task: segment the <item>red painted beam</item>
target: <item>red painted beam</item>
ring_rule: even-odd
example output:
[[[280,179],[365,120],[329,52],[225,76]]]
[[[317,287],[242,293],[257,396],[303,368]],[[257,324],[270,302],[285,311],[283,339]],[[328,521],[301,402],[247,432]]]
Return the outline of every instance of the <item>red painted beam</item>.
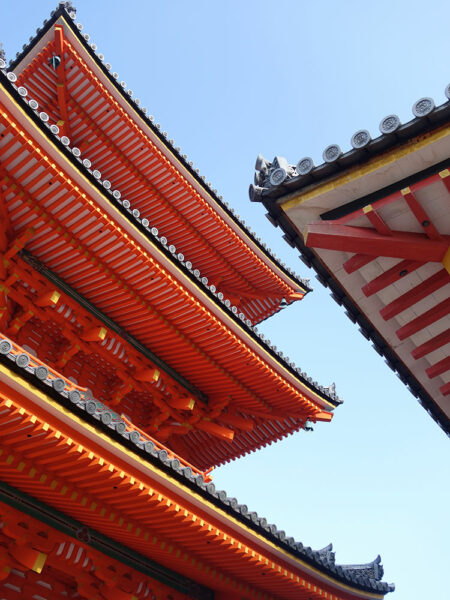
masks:
[[[441,236],[431,221],[428,215],[412,192],[410,188],[406,188],[401,191],[402,195],[411,211],[414,215],[429,239],[438,240],[442,239]]]
[[[429,378],[433,378],[449,370],[450,368],[450,356],[443,359],[425,370]]]
[[[419,346],[411,353],[414,359],[418,359],[434,351],[448,343],[450,343],[450,327],[448,329],[431,339],[424,343]]]
[[[360,268],[373,261],[377,257],[361,254],[355,254],[350,258],[343,263],[343,267],[346,272],[350,274],[360,269]]]
[[[445,396],[450,394],[450,381],[440,388],[441,394]]]
[[[392,231],[392,235],[383,235],[372,229],[342,225],[332,222],[316,222],[309,223],[305,236],[305,243],[308,247],[364,254],[372,256],[381,256],[415,260],[419,258],[425,262],[441,262],[450,244],[450,236],[443,236],[441,240],[431,240],[422,234],[399,231]]]
[[[372,205],[369,205],[363,209],[365,215],[376,230],[379,233],[383,235],[392,235],[392,231],[384,221],[377,211],[373,209]]]
[[[407,338],[442,318],[446,317],[450,312],[450,298],[447,298],[421,315],[415,318],[397,330],[396,334],[399,339],[403,340]]]
[[[69,122],[69,118],[67,106],[66,87],[65,59],[64,54],[64,33],[63,29],[60,25],[56,25],[54,29],[54,35],[55,49],[60,58],[60,62],[56,69],[57,79],[56,87],[57,89],[57,98],[61,119],[59,123],[63,135],[71,135]]]
[[[447,189],[450,193],[450,170],[448,169],[445,170],[439,173],[439,175]]]
[[[380,313],[384,320],[388,320],[392,318],[421,300],[450,282],[450,274],[444,269],[442,269],[415,287],[403,294],[380,310]]]
[[[416,261],[405,260],[398,263],[377,277],[372,280],[362,287],[362,290],[366,297],[369,297],[402,278],[403,277],[417,269],[425,263]]]

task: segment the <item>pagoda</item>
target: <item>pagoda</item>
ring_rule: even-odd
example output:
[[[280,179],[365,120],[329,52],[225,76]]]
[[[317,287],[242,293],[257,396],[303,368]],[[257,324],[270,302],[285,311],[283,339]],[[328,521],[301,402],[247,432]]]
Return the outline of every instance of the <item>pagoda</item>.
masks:
[[[368,130],[359,130],[351,138],[351,149],[344,153],[338,144],[329,145],[323,152],[323,163],[316,166],[310,157],[302,157],[295,166],[280,156],[271,162],[259,156],[256,163],[255,183],[250,186],[250,200],[264,203],[269,221],[283,230],[283,237],[290,246],[299,250],[302,261],[316,271],[317,279],[330,290],[332,298],[343,307],[351,321],[359,326],[361,332],[446,434],[450,434],[450,84],[445,89],[446,101],[437,106],[431,97],[420,98],[412,107],[413,119],[402,124],[398,116],[391,114],[382,119],[379,126],[380,134],[373,139]]]
[[[340,401],[333,386],[323,387],[314,382],[259,334],[256,325],[311,291],[306,283],[278,262],[156,125],[83,31],[71,2],[62,2],[7,69],[4,54],[0,59],[0,297],[0,599],[173,600],[202,599],[333,600],[380,599],[395,586],[382,582],[383,570],[379,557],[367,564],[338,565],[331,545],[315,551],[294,539],[213,485],[211,469],[320,422],[329,422]]]

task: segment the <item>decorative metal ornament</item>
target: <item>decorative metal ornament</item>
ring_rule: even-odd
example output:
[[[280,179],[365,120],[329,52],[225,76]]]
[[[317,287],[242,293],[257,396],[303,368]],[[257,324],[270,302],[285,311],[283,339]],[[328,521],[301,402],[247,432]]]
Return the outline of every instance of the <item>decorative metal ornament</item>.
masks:
[[[58,135],[59,133],[59,127],[57,125],[53,124],[50,126],[50,130],[54,135]]]
[[[95,169],[93,172],[93,176],[98,180],[102,179],[101,178],[101,172],[99,170]]]
[[[311,157],[305,157],[298,161],[298,162],[296,166],[296,171],[298,175],[305,175],[311,172],[315,165]]]
[[[123,203],[124,208],[129,209],[130,207],[130,203],[127,199],[123,200],[122,205]]]
[[[335,161],[341,156],[342,152],[340,146],[336,144],[332,144],[325,148],[322,155],[324,162],[329,163],[331,163]]]
[[[65,146],[69,146],[70,144],[70,139],[66,136],[62,136],[61,139],[61,143]]]
[[[412,111],[415,117],[421,117],[425,116],[429,114],[434,110],[435,106],[433,99],[428,97],[424,97],[415,102],[412,108]]]
[[[287,173],[285,169],[283,168],[276,168],[271,174],[269,179],[271,184],[271,185],[276,186],[280,185],[285,181],[287,177]]]
[[[370,133],[366,130],[360,130],[353,134],[351,141],[351,146],[355,149],[359,149],[365,147],[371,140]]]
[[[400,118],[394,114],[384,117],[380,123],[379,127],[381,134],[387,134],[395,132],[400,126]]]
[[[15,73],[11,72],[8,72],[7,75],[7,79],[12,83],[13,83],[17,81],[17,77]]]
[[[39,106],[36,100],[32,99],[29,101],[29,105],[33,110],[37,110]]]
[[[90,168],[91,166],[91,161],[89,159],[85,158],[84,160],[83,158],[83,164],[86,168]]]
[[[61,63],[61,59],[60,56],[54,55],[48,60],[48,65],[55,70],[58,68]]]
[[[72,150],[72,154],[76,157],[80,157],[81,153],[80,149],[76,147],[73,147]]]
[[[28,92],[27,91],[25,87],[21,86],[18,88],[18,92],[20,96],[25,97],[26,97]]]

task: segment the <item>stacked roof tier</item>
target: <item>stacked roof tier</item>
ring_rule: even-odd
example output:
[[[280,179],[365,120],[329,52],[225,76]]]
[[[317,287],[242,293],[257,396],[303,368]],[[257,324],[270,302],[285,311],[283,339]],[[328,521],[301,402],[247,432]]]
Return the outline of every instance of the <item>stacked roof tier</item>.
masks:
[[[48,114],[50,122],[58,125],[61,134],[67,137],[111,184],[155,227],[161,230],[167,238],[209,281],[214,287],[255,325],[308,292],[307,285],[277,261],[222,201],[187,160],[154,122],[147,117],[138,100],[133,100],[133,94],[112,70],[110,65],[105,63],[87,42],[88,38],[70,18],[61,23],[56,13],[10,67],[18,77],[17,84],[25,86],[32,98],[38,101],[41,110]]]
[[[383,573],[380,557],[366,564],[338,565],[331,545],[315,551],[297,541],[206,479],[138,431],[75,384],[41,363],[8,339],[0,340],[0,524],[0,560],[11,572],[0,578],[0,592],[9,600],[18,600],[24,586],[46,600],[54,600],[61,588],[77,590],[79,598],[130,600],[149,598],[143,593],[149,588],[161,600],[211,599],[230,600],[258,598],[268,600],[380,600],[395,587],[382,581]],[[171,587],[173,596],[163,594],[166,584]],[[11,585],[19,588],[11,594]]]
[[[0,477],[0,596],[6,600],[72,598],[96,600],[294,600],[380,600],[395,587],[384,582],[380,557],[366,564],[337,565],[331,545],[313,552],[212,484],[210,469],[318,421],[331,421],[333,409],[340,403],[333,385],[326,389],[312,381],[258,334],[255,324],[307,293],[306,285],[276,262],[152,124],[88,42],[69,2],[63,2],[9,70],[0,55]]]
[[[136,196],[132,201],[97,169],[97,165],[64,134],[69,132],[67,123],[48,107],[42,111],[42,92],[30,73],[31,90],[23,84],[32,65],[56,73],[50,55],[41,56],[48,37],[54,54],[56,40],[64,46],[65,68],[68,73],[79,60],[68,50],[78,42],[77,55],[85,56],[86,48],[77,37],[78,28],[56,15],[33,46],[27,65],[20,60],[15,72],[1,72],[0,157],[1,190],[7,238],[16,240],[5,264],[4,293],[11,304],[2,316],[8,334],[96,395],[99,399],[126,414],[136,425],[159,439],[199,468],[206,469],[270,443],[306,426],[308,421],[330,421],[334,407],[340,402],[332,388],[323,388],[313,382],[258,335],[242,304],[236,305],[191,262],[154,223]],[[221,208],[207,209],[227,236],[230,248],[238,248],[243,259],[226,261],[231,273],[239,273],[244,262],[269,285],[280,285],[279,291],[287,299],[301,296],[304,291],[289,291],[288,277],[250,240],[245,239]],[[131,109],[124,97],[109,100],[122,121],[134,137],[130,147],[140,140],[182,186],[189,183],[156,147],[154,136],[144,121],[137,125],[125,111]],[[85,80],[90,98],[104,98],[104,86],[111,84],[96,62],[89,58],[104,80]],[[191,228],[189,251],[195,253],[204,246]],[[194,212],[207,202],[196,193],[189,201]],[[78,146],[91,139],[91,130],[79,130]],[[51,289],[55,299],[41,304],[40,297]],[[111,144],[109,159],[122,155],[117,145]],[[173,199],[165,199],[170,227]],[[77,87],[72,101],[86,95]],[[53,79],[55,94],[64,85]],[[124,172],[135,172],[129,162]],[[95,83],[98,95],[90,89]],[[126,176],[119,181],[126,186]]]

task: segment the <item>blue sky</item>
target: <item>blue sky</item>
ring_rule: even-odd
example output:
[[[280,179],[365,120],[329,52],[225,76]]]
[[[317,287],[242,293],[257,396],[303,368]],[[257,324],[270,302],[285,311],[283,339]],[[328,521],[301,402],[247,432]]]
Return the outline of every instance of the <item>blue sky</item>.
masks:
[[[403,122],[412,118],[411,105],[422,96],[432,96],[438,105],[445,100],[444,89],[449,80],[448,2],[425,3],[414,0],[321,2],[249,0],[195,1],[77,0],[78,20],[135,95],[241,216],[272,248],[278,256],[304,277],[310,277],[315,292],[265,323],[261,330],[298,365],[325,386],[334,380],[344,401],[331,424],[319,424],[312,433],[301,433],[215,471],[215,483],[305,544],[317,549],[333,540],[338,563],[366,562],[381,553],[385,569],[385,580],[396,583],[395,600],[447,600],[450,480],[447,438],[384,363],[304,265],[265,218],[262,206],[249,203],[247,189],[252,180],[255,158],[259,152],[270,159],[279,153],[294,164],[305,155],[320,163],[323,149],[333,142],[348,150],[352,133],[366,127],[375,138],[381,118],[395,112]],[[55,0],[3,2],[0,37],[11,58],[57,4]]]

